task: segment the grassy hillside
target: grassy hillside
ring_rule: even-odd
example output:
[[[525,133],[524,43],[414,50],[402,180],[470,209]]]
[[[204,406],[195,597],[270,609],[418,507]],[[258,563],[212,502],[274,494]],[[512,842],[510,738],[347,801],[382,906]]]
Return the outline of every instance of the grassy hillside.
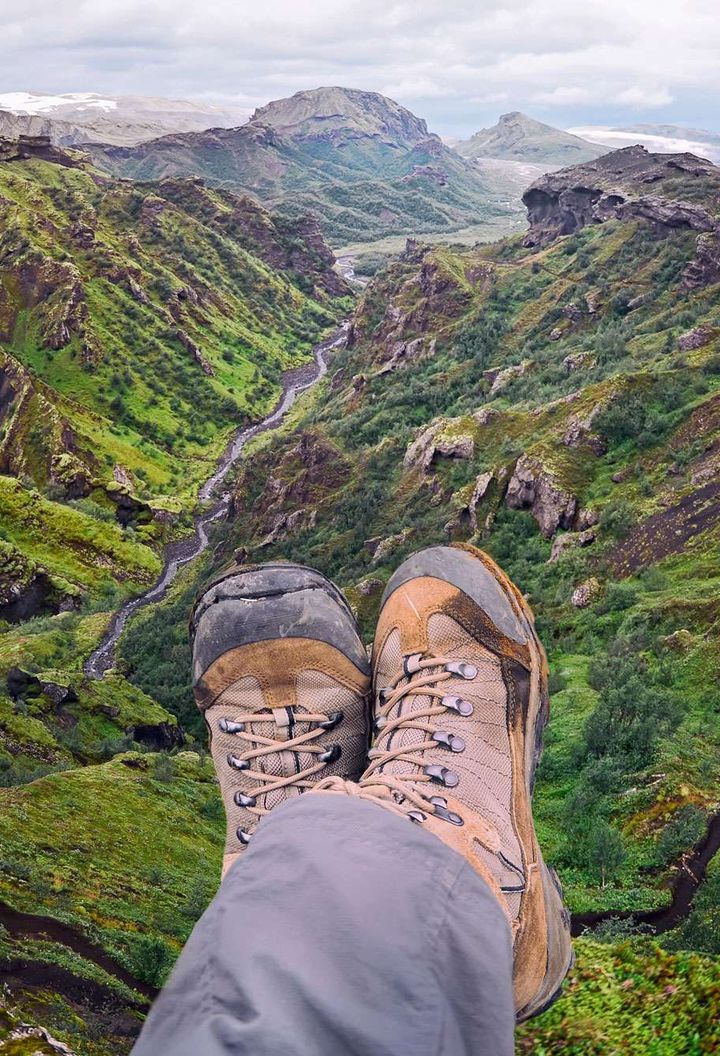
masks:
[[[114,610],[158,578],[164,544],[189,532],[200,484],[209,477],[233,432],[272,409],[281,394],[283,370],[308,362],[313,345],[347,312],[347,287],[333,269],[333,258],[313,220],[276,218],[252,201],[187,179],[135,186],[97,173],[84,154],[52,148],[44,141],[0,142],[0,823],[0,980],[0,1049],[40,1052],[41,1040],[23,1040],[21,1023],[52,1028],[82,1055],[127,1053],[148,1003],[212,892],[221,850],[222,811],[203,749],[173,713],[114,671],[98,682],[83,675],[83,663],[102,639]],[[164,847],[153,838],[162,829]]]
[[[21,148],[7,142],[0,153],[0,470],[3,539],[21,556],[86,593],[106,582],[144,582],[158,571],[157,547],[182,526],[201,482],[208,477],[232,430],[268,411],[279,398],[281,371],[304,362],[315,340],[337,319],[347,289],[332,269],[333,258],[312,222],[277,220],[251,201],[186,180],[139,186],[100,177],[80,154],[49,148],[40,141]],[[12,562],[8,555],[0,569],[0,589]]]

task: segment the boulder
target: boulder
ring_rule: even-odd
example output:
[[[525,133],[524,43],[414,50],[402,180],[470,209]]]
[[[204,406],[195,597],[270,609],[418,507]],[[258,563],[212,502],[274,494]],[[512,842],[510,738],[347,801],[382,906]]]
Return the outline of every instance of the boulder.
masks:
[[[595,365],[596,360],[593,354],[587,350],[574,353],[570,353],[563,359],[562,364],[566,371],[569,373],[582,368],[589,368]]]
[[[720,282],[720,223],[712,231],[700,234],[696,240],[695,255],[686,267],[683,273],[683,285],[689,289],[699,289]]]
[[[579,585],[573,592],[571,599],[571,604],[577,608],[584,608],[589,606],[599,595],[602,589],[599,580],[595,577],[591,577]]]
[[[597,511],[590,508],[579,508],[576,518],[576,527],[579,532],[595,526],[599,523],[599,515]]]
[[[409,341],[395,341],[390,344],[388,358],[384,360],[378,374],[383,375],[392,371],[417,359],[422,355],[434,355],[437,340],[433,338],[428,342],[425,337],[418,337]]]
[[[592,527],[580,532],[568,533],[557,535],[553,541],[550,558],[548,563],[554,563],[568,549],[580,548],[588,546],[595,542],[597,535],[596,531]]]
[[[471,527],[474,533],[478,530],[477,513],[477,508],[488,493],[493,479],[493,472],[486,472],[478,475],[475,482],[468,504],[468,510]]]
[[[365,542],[365,547],[371,555],[371,563],[373,566],[381,563],[384,559],[395,551],[416,533],[414,528],[408,527],[398,533],[385,538],[373,538]]]
[[[606,453],[607,445],[601,437],[592,431],[592,424],[594,419],[604,407],[598,403],[586,416],[574,415],[570,417],[564,434],[561,441],[566,447],[573,448],[584,446],[590,449],[594,454],[601,456]]]
[[[471,435],[464,433],[450,434],[444,433],[449,424],[446,420],[440,419],[423,428],[407,448],[404,458],[405,469],[419,468],[424,472],[428,470],[436,456],[447,458],[470,459],[474,454],[474,440]]]
[[[563,316],[573,322],[579,321],[582,317],[582,310],[575,302],[571,302],[563,307],[562,312]]]
[[[706,326],[701,325],[690,330],[681,335],[678,339],[678,349],[683,352],[692,351],[702,347],[708,343],[713,336],[713,330]]]
[[[525,360],[519,364],[514,364],[503,369],[497,368],[490,369],[483,372],[483,377],[491,384],[489,395],[492,397],[513,381],[529,372],[535,365],[533,361],[529,360]]]
[[[513,509],[526,509],[531,512],[543,534],[548,538],[559,528],[571,528],[577,511],[578,503],[576,498],[555,478],[552,472],[531,456],[523,454],[518,461],[508,486],[505,498],[506,504]]]

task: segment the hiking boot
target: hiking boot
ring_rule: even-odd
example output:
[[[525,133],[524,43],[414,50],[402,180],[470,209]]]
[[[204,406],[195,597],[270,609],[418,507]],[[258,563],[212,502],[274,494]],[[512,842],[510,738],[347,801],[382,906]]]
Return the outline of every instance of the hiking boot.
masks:
[[[332,775],[354,780],[362,771],[369,741],[369,662],[352,614],[341,592],[319,572],[296,564],[278,562],[260,565],[232,566],[206,588],[195,604],[191,620],[194,697],[207,722],[211,749],[228,820],[223,875],[251,839],[258,821],[273,808],[313,787],[320,778]]]
[[[535,633],[532,613],[518,590],[488,556],[470,545],[434,546],[410,556],[392,576],[385,591],[374,644],[375,739],[361,783],[361,794],[406,815],[465,857],[489,885],[507,916],[513,933],[515,1006],[518,1021],[537,1014],[555,1000],[572,961],[569,920],[556,874],[545,865],[535,835],[531,806],[533,784],[549,710],[546,657]]]

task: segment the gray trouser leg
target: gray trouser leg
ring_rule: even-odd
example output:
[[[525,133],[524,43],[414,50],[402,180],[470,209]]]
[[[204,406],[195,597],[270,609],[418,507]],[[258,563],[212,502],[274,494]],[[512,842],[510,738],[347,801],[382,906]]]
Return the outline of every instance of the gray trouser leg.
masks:
[[[247,851],[232,869],[187,944],[134,1049],[133,1056],[437,1056],[512,1056],[514,1023],[510,930],[500,908],[477,872],[433,835],[376,805],[338,794],[306,794],[279,808],[262,821]]]

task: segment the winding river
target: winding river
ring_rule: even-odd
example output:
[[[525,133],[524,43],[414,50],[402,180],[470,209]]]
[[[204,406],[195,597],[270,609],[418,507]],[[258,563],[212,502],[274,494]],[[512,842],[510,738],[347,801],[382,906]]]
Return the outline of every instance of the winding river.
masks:
[[[165,550],[163,570],[155,583],[145,593],[126,602],[114,616],[100,645],[90,656],[83,668],[86,677],[100,679],[114,665],[116,645],[131,616],[140,608],[161,600],[176,577],[180,568],[195,559],[207,549],[209,543],[208,528],[212,523],[226,516],[229,509],[231,490],[225,483],[229,471],[238,460],[249,441],[261,433],[272,430],[280,424],[300,394],[312,387],[327,373],[327,357],[330,352],[346,343],[348,323],[315,348],[313,362],[285,373],[283,380],[283,392],[277,406],[267,417],[256,423],[238,430],[228,445],[214,472],[199,490],[199,500],[203,502],[216,501],[196,518],[193,534],[168,545]]]

